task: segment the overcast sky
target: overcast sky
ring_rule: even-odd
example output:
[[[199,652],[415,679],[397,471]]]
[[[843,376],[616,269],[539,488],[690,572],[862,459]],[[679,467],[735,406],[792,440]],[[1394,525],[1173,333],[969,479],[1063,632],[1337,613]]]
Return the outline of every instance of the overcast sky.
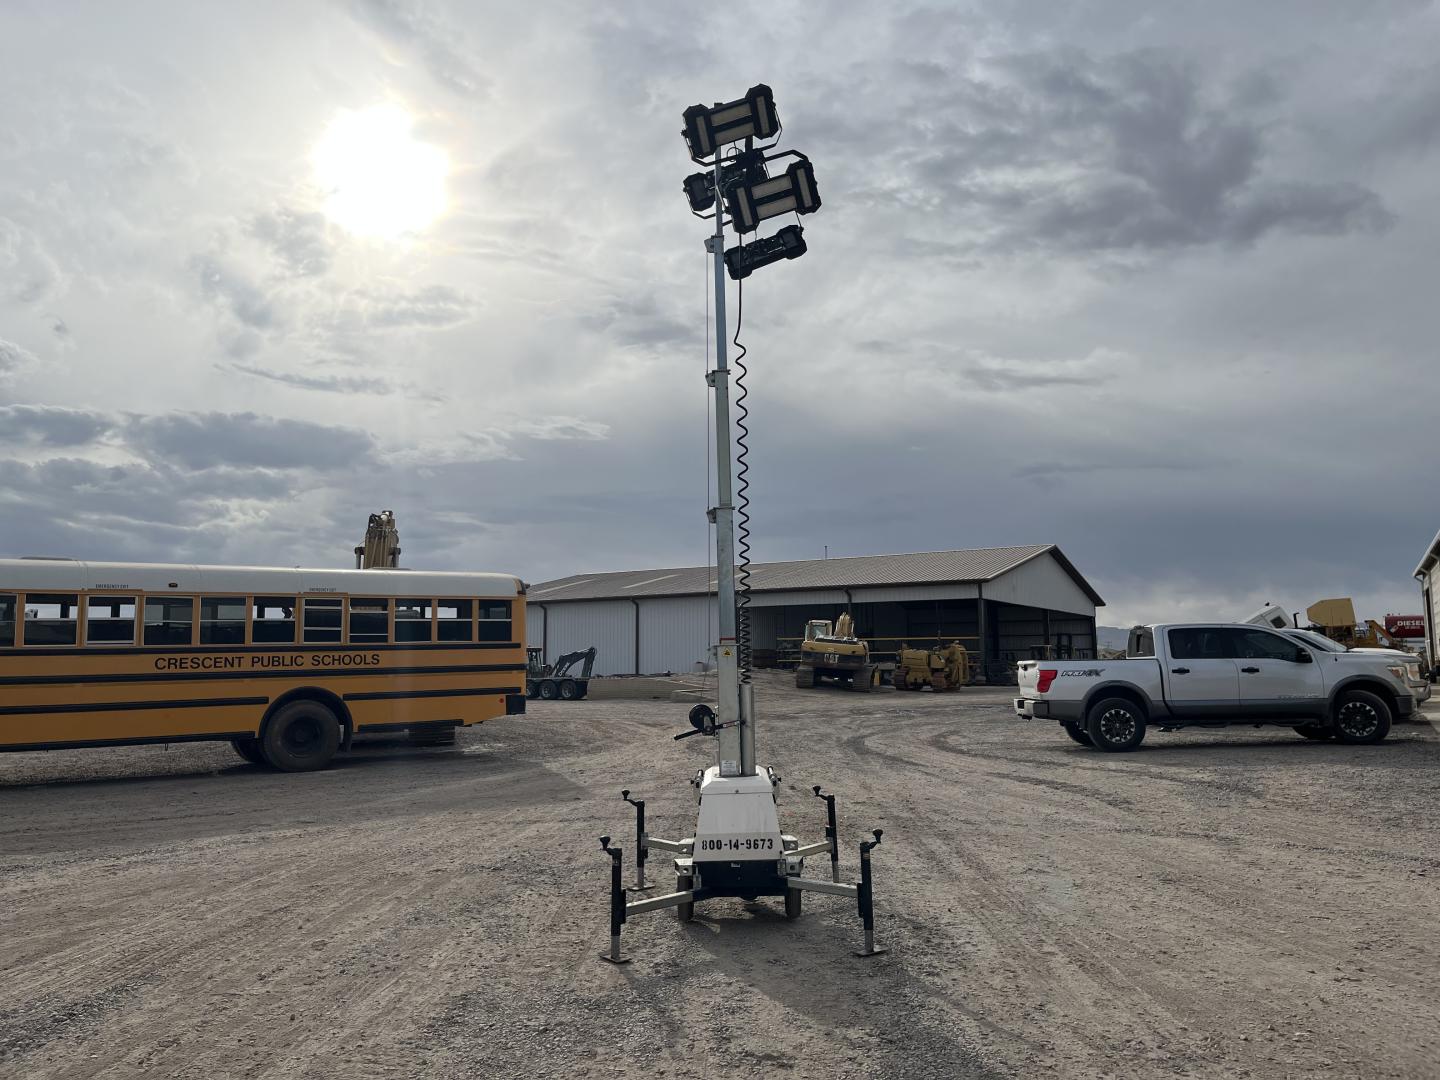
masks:
[[[1269,599],[1294,610],[1324,596],[1354,595],[1364,616],[1419,609],[1411,572],[1440,523],[1432,445],[1440,218],[1440,14],[1431,3],[1304,0],[1056,3],[614,4],[366,0],[332,4],[54,3],[0,2],[0,553],[347,566],[371,510],[395,509],[409,566],[513,571],[532,581],[584,571],[703,563],[706,555],[706,227],[686,210],[681,111],[771,84],[789,145],[812,157],[825,206],[804,221],[810,253],[750,278],[742,339],[751,351],[755,558],[787,558],[1057,542],[1108,601],[1101,622],[1241,616]],[[447,160],[444,213],[397,236],[368,235],[340,212],[315,152],[340,116],[410,117],[411,138]]]

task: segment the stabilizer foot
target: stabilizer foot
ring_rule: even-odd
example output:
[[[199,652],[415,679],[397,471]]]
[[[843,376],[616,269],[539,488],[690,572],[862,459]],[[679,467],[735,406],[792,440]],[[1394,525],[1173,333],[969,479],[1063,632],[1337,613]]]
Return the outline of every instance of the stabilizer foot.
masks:
[[[868,951],[862,950],[853,951],[853,955],[863,958],[873,956],[884,954],[890,951],[885,947],[877,947]]]

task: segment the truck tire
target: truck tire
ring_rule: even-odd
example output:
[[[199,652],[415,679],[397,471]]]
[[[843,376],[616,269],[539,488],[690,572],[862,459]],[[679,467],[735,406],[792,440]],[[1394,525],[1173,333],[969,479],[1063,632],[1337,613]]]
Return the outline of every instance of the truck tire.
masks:
[[[1379,743],[1389,733],[1392,721],[1391,712],[1387,704],[1380,696],[1365,690],[1344,691],[1337,699],[1334,708],[1333,730],[1339,742],[1355,745]]]
[[[269,763],[280,770],[289,772],[312,771],[325,768],[333,759],[341,740],[341,727],[334,713],[318,701],[302,699],[290,702],[273,715],[267,724],[260,741],[260,747]]]
[[[1061,721],[1060,725],[1071,739],[1080,744],[1089,747],[1094,745],[1088,733],[1080,727],[1079,723],[1072,721]]]
[[[535,682],[527,681],[526,688],[526,694],[527,698],[532,699],[538,698],[539,694],[538,686]]]
[[[1316,724],[1309,725],[1296,725],[1293,730],[1308,740],[1321,741],[1334,737],[1335,731],[1332,727]]]
[[[559,695],[560,699],[569,701],[578,699],[579,695],[577,685],[575,681],[571,679],[565,679],[559,683]]]
[[[797,688],[813,688],[815,684],[815,673],[812,665],[804,664],[796,666],[795,673],[795,684]]]
[[[557,698],[558,692],[556,683],[552,680],[546,679],[539,684],[539,695],[541,699],[548,700],[553,700]]]
[[[253,764],[264,766],[268,764],[261,749],[258,739],[251,737],[243,737],[230,740],[234,749],[244,760]]]
[[[1086,732],[1095,748],[1108,752],[1126,752],[1135,750],[1143,740],[1146,728],[1146,717],[1143,709],[1127,698],[1116,697],[1102,700],[1093,705],[1087,716]]]

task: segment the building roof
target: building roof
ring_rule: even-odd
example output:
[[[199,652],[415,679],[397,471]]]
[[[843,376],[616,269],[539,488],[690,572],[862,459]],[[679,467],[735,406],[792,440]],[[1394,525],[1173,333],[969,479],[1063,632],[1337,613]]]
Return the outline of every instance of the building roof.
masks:
[[[1098,607],[1104,602],[1055,544],[1034,545],[750,564],[750,585],[754,592],[764,592],[880,586],[975,583],[990,581],[1041,555],[1050,553]],[[702,595],[716,591],[713,568],[690,567],[572,575],[530,586],[526,599],[532,602],[567,601],[670,596]]]

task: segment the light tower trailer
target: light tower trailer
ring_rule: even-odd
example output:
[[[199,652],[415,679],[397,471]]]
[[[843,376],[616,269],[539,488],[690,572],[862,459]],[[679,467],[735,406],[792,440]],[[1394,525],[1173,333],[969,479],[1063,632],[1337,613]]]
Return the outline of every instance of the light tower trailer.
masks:
[[[834,796],[812,789],[827,805],[826,840],[806,845],[781,830],[775,793],[781,779],[770,767],[756,767],[754,689],[750,680],[746,466],[743,346],[736,359],[739,421],[740,574],[736,569],[736,506],[732,498],[730,397],[726,347],[726,270],[738,281],[742,306],[744,281],[757,268],[804,254],[806,250],[798,223],[725,252],[725,216],[741,235],[754,231],[761,221],[785,213],[808,214],[821,205],[812,168],[803,154],[754,146],[779,134],[779,124],[770,87],[759,84],[738,101],[686,109],[684,133],[692,158],[710,170],[687,177],[683,185],[693,213],[716,222],[705,248],[713,255],[717,362],[705,378],[714,391],[717,503],[708,515],[715,524],[718,611],[717,710],[701,704],[689,711],[692,729],[675,736],[677,740],[700,734],[717,739],[717,764],[696,772],[692,780],[700,807],[694,835],[677,841],[650,836],[645,829],[645,802],[621,795],[636,808],[636,891],[645,891],[645,867],[651,848],[674,854],[675,891],[630,901],[623,880],[623,850],[604,835],[600,846],[611,858],[610,947],[604,959],[624,964],[619,935],[629,916],[674,907],[682,923],[693,918],[694,904],[717,897],[783,896],[787,919],[800,915],[802,893],[811,891],[855,898],[864,929],[863,957],[884,952],[875,946],[871,856],[884,831],[859,845],[861,876],[855,883],[841,883]],[[804,877],[804,858],[828,852],[831,864],[830,881]],[[784,158],[799,159],[772,178],[767,163]],[[745,148],[722,161],[722,147],[741,142]]]

